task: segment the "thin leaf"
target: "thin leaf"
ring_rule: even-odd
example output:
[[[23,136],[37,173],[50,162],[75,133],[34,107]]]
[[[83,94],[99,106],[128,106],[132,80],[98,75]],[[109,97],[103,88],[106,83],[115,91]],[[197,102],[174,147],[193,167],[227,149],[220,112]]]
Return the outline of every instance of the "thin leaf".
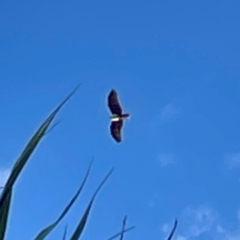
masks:
[[[127,216],[125,216],[123,220],[122,232],[120,236],[120,240],[123,240],[125,227],[126,226]]]
[[[12,169],[11,173],[3,190],[1,194],[0,201],[0,228],[2,232],[6,231],[8,217],[4,215],[9,213],[6,210],[6,206],[10,207],[11,198],[11,194],[8,194],[13,191],[13,187],[15,182],[20,174],[23,168],[33,152],[42,138],[46,132],[49,126],[59,111],[63,106],[72,96],[76,91],[78,87],[78,85],[62,102],[49,116],[43,123],[30,140],[22,153],[14,165]]]
[[[43,123],[33,136],[16,162],[14,166],[8,179],[4,189],[1,195],[0,202],[0,210],[3,203],[4,201],[10,188],[12,188],[17,178],[21,172],[26,163],[35,149],[42,138],[46,132],[51,123],[59,111],[63,106],[72,96],[77,90],[78,86],[62,101],[62,102],[49,116]]]
[[[67,230],[68,226],[66,224],[64,231],[62,240],[66,240]]]
[[[175,219],[173,228],[168,238],[167,239],[167,240],[171,240],[177,227],[178,222],[177,219]]]
[[[42,240],[46,238],[50,233],[64,217],[70,209],[74,203],[77,199],[83,188],[86,182],[90,172],[93,160],[90,163],[86,173],[84,179],[79,188],[68,204],[57,219],[56,221],[55,221],[51,224],[46,227],[41,231],[40,232],[34,239],[35,240]]]
[[[53,124],[44,135],[46,135],[52,131],[55,127],[61,123],[60,119],[59,121]]]
[[[80,237],[83,231],[88,219],[88,217],[90,213],[91,208],[96,197],[98,193],[104,184],[113,172],[114,168],[113,167],[105,177],[96,190],[91,199],[88,206],[85,211],[81,219],[70,240],[78,240]]]
[[[0,217],[1,215],[0,222],[0,240],[4,240],[5,235],[7,227],[7,223],[8,219],[10,206],[11,202],[12,193],[12,189],[11,188],[7,195],[3,205],[1,209],[0,210]]]
[[[134,229],[136,227],[134,226],[130,227],[125,229],[125,230],[118,233],[107,239],[108,240],[112,240],[120,236],[121,236],[122,233],[125,233],[129,231]]]

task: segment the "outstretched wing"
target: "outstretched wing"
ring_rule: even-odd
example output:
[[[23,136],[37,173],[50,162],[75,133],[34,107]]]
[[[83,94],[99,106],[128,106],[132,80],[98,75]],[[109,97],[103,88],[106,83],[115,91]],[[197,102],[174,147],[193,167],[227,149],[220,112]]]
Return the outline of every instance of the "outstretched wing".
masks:
[[[112,121],[110,127],[110,131],[112,136],[117,142],[121,142],[122,138],[121,135],[121,131],[123,124],[123,120],[118,120],[120,121]]]
[[[121,109],[120,103],[119,101],[117,92],[113,89],[112,89],[108,96],[108,106],[112,114],[116,114],[120,116],[121,116],[122,112],[122,107]]]

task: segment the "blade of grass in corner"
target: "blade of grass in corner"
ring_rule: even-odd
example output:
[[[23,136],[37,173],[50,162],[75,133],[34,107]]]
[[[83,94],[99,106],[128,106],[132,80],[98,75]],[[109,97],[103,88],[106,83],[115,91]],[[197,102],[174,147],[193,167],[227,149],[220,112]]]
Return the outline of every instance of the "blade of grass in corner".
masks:
[[[66,240],[67,230],[68,226],[66,224],[64,231],[62,240]]]
[[[112,168],[99,185],[92,197],[81,219],[70,240],[78,240],[80,237],[83,231],[88,219],[90,212],[92,206],[95,199],[97,195],[100,190],[112,173],[114,169],[115,168]]]
[[[120,236],[120,240],[123,240],[125,227],[126,226],[127,216],[125,216],[123,220],[122,232]]]
[[[127,228],[123,231],[123,230],[120,232],[107,239],[108,240],[112,240],[122,235],[122,233],[125,233],[129,231],[134,229],[136,227],[134,226]]]
[[[42,138],[45,134],[48,128],[55,117],[59,111],[63,106],[77,90],[78,86],[62,101],[62,102],[49,116],[43,123],[30,140],[22,153],[16,162],[13,167],[10,175],[5,185],[0,197],[0,227],[1,231],[5,232],[7,227],[7,221],[8,217],[4,216],[4,213],[6,213],[5,209],[7,205],[10,206],[11,200],[11,196],[8,200],[9,191],[13,192],[13,186],[17,178],[21,172],[24,166],[28,160]],[[8,215],[8,210],[7,213]]]
[[[12,188],[9,190],[3,205],[1,209],[0,210],[0,217],[1,215],[0,222],[0,240],[4,240],[5,235],[7,226],[7,223],[9,215],[9,211],[11,202],[12,192]]]
[[[178,222],[177,219],[175,219],[173,228],[168,238],[167,239],[167,240],[171,240],[177,227]]]
[[[57,220],[45,228],[41,231],[40,232],[34,239],[35,240],[42,240],[46,238],[50,233],[64,217],[68,212],[74,203],[77,199],[83,188],[86,182],[90,172],[93,160],[90,163],[86,173],[83,181],[81,184],[81,185],[77,191],[68,204],[57,219]]]
[[[0,202],[0,211],[1,213],[1,208],[3,204],[8,192],[10,188],[12,188],[17,178],[21,172],[24,166],[37,146],[40,141],[45,134],[48,128],[55,117],[59,111],[63,106],[72,96],[76,91],[78,89],[78,85],[62,102],[49,116],[43,123],[30,140],[22,153],[16,162],[7,181],[7,182],[1,195]],[[1,214],[0,217],[1,219]]]

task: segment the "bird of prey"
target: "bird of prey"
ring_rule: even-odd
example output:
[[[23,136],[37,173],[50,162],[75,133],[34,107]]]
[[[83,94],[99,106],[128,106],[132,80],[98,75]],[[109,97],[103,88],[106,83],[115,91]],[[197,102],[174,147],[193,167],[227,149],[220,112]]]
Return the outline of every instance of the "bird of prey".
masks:
[[[119,101],[118,97],[118,93],[113,89],[112,89],[108,96],[108,106],[112,114],[110,117],[111,121],[110,128],[110,132],[112,136],[115,140],[117,142],[121,142],[122,138],[121,134],[121,130],[123,126],[123,123],[124,119],[128,118],[130,115],[129,113],[123,113],[122,108]]]

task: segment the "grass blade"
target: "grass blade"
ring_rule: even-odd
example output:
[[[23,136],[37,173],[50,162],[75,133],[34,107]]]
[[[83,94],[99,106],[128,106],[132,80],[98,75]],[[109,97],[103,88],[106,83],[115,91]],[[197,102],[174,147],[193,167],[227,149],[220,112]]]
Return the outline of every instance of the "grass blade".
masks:
[[[5,186],[2,194],[0,200],[0,210],[3,203],[10,188],[12,188],[17,178],[21,172],[26,163],[33,152],[42,138],[45,134],[48,128],[59,111],[63,106],[72,96],[76,91],[78,87],[76,87],[62,102],[49,116],[43,123],[30,140],[25,148],[23,152],[18,159],[13,168]]]
[[[67,230],[68,226],[66,224],[64,231],[62,240],[66,240]]]
[[[177,219],[175,219],[173,228],[168,238],[167,239],[167,240],[171,240],[177,227],[178,222]]]
[[[77,199],[83,188],[86,182],[90,172],[92,164],[93,161],[91,161],[88,168],[83,181],[81,185],[66,207],[65,208],[60,215],[57,220],[42,230],[34,239],[35,240],[42,240],[46,238],[46,236],[50,234],[50,233],[64,217],[70,209],[74,203]]]
[[[92,197],[89,203],[87,208],[84,213],[81,219],[70,240],[78,240],[80,237],[83,231],[88,219],[90,212],[92,206],[95,199],[97,195],[100,190],[112,173],[114,169],[112,168],[99,185]]]
[[[3,205],[1,209],[0,210],[0,217],[1,215],[0,222],[0,240],[4,240],[6,230],[7,226],[8,216],[9,216],[9,212],[11,201],[12,193],[12,189],[10,189],[10,192],[9,190]]]
[[[123,240],[124,234],[124,230],[126,225],[127,217],[126,215],[123,220],[122,232],[120,236],[120,240]]]
[[[136,227],[134,226],[130,227],[125,229],[125,230],[118,233],[107,239],[108,240],[112,240],[122,235],[122,233],[125,233],[129,231],[134,229]]]
[[[16,162],[13,167],[10,175],[5,185],[0,197],[0,226],[1,232],[5,232],[6,230],[8,217],[4,215],[9,213],[6,210],[6,206],[8,206],[8,209],[11,201],[11,193],[13,190],[13,186],[14,184],[21,172],[28,160],[40,141],[45,134],[48,128],[59,111],[63,106],[72,96],[76,91],[78,87],[78,85],[62,102],[49,116],[43,123],[36,132],[30,140],[22,153]]]
[[[52,131],[55,127],[61,123],[60,119],[59,121],[53,124],[48,130],[45,134],[46,135]]]

